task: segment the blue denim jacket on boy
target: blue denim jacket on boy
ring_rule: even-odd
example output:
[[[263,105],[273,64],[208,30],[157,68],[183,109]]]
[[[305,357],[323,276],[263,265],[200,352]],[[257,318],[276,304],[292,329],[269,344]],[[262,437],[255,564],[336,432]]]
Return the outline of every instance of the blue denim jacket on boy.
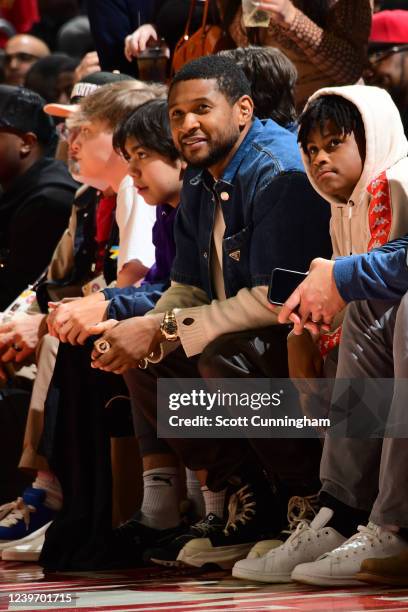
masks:
[[[271,120],[263,121],[255,119],[249,132],[220,179],[216,182],[206,170],[190,167],[185,174],[180,204],[175,223],[176,258],[173,265],[171,277],[173,281],[202,288],[211,300],[215,298],[212,285],[210,259],[216,197],[221,205],[226,227],[223,243],[223,271],[226,296],[231,298],[243,287],[249,288],[268,284],[272,270],[279,267],[302,271],[307,270],[312,259],[317,256],[331,257],[331,247],[329,235],[329,208],[325,202],[311,187],[305,174],[295,135]]]

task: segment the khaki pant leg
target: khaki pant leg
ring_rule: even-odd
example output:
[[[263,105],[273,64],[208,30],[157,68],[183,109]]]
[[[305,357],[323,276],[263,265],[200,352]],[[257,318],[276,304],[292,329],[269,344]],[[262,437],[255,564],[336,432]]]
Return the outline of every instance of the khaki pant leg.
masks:
[[[47,460],[38,453],[38,446],[43,432],[44,414],[44,405],[50,383],[54,370],[59,343],[58,339],[46,334],[40,341],[37,351],[37,375],[34,383],[27,421],[23,445],[23,450],[18,468],[30,470],[41,470],[50,471]]]

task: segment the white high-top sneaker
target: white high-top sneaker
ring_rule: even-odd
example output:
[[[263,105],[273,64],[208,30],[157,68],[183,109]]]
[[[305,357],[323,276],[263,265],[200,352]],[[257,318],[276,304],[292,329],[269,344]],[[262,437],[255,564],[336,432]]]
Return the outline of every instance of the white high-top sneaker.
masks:
[[[370,522],[366,527],[358,526],[358,532],[337,548],[323,555],[314,562],[310,563],[303,563],[297,566],[292,573],[292,579],[303,583],[323,586],[363,585],[354,578],[359,571],[362,563],[366,558],[382,558],[399,554],[407,545],[406,541],[390,532]]]
[[[344,542],[345,538],[333,528],[326,526],[333,515],[333,510],[322,507],[312,522],[301,521],[295,531],[284,544],[271,550],[264,556],[260,558],[239,560],[234,566],[232,573],[233,577],[270,583],[279,583],[290,582],[293,569],[299,564],[314,560],[324,553],[334,549]]]

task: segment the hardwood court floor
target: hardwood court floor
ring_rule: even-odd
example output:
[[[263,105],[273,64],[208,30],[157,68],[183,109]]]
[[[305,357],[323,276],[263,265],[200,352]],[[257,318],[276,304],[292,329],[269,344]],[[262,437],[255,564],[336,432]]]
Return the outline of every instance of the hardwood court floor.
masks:
[[[379,612],[391,610],[408,612],[408,588],[372,588],[364,586],[355,588],[318,589],[295,584],[283,585],[261,585],[233,579],[228,572],[204,572],[192,569],[174,570],[155,568],[100,572],[77,572],[45,574],[38,565],[0,562],[0,611],[48,612],[55,610],[89,612],[93,611],[116,612],[274,612]]]

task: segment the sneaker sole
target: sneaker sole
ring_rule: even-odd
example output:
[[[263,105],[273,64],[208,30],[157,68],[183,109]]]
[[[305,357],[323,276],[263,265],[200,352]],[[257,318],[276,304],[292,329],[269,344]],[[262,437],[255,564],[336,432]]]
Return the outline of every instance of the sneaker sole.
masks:
[[[289,574],[285,575],[276,575],[272,576],[268,573],[263,574],[256,571],[247,570],[243,570],[234,567],[232,571],[232,576],[240,579],[272,584],[276,583],[277,584],[289,583],[292,582],[291,576]]]
[[[44,535],[50,525],[51,525],[52,521],[50,521],[42,527],[21,539],[10,541],[0,543],[0,551],[4,551],[8,548],[14,547],[25,543],[37,538],[42,535]]]
[[[337,577],[319,575],[321,576],[313,575],[309,575],[302,573],[296,573],[296,570],[294,570],[291,577],[293,581],[299,582],[310,585],[317,586],[362,586],[360,581],[357,580],[355,575],[336,578]]]
[[[194,553],[183,548],[179,553],[177,559],[178,561],[190,566],[199,567],[209,564],[216,565],[223,569],[231,569],[236,562],[246,557],[246,556],[255,543],[248,543],[246,544],[238,545],[233,547],[229,546],[225,547],[218,547],[205,551],[198,551]]]
[[[41,553],[41,551],[25,551],[27,552],[15,551],[6,549],[2,557],[2,561],[30,561],[34,562],[38,561]]]
[[[381,575],[370,573],[364,572],[360,572],[355,576],[358,580],[363,582],[375,584],[391,585],[400,586],[408,586],[408,577],[388,576]]]
[[[183,565],[180,561],[176,560],[168,560],[158,559],[150,556],[149,561],[158,565],[166,567],[180,567]]]

